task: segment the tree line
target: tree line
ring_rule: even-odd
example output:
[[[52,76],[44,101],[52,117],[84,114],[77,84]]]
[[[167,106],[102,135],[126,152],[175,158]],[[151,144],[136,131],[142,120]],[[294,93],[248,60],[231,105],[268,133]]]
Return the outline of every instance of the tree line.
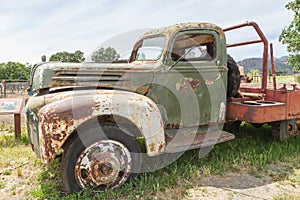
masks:
[[[120,57],[119,55],[114,48],[110,47],[104,48],[102,47],[95,51],[94,51],[91,57],[91,60],[94,62],[111,62],[119,58]],[[84,55],[85,54],[81,51],[78,50],[73,53],[67,52],[65,51],[54,54],[50,57],[49,61],[69,62],[79,63],[85,61]]]
[[[24,64],[26,65],[16,62],[9,62],[5,63],[0,63],[0,80],[29,80],[30,74],[31,65],[29,64]]]
[[[0,63],[0,83],[2,79],[3,80],[12,80],[16,81],[25,80],[29,80],[30,76],[30,70],[32,66],[33,65],[27,64],[22,64],[18,62],[9,62],[5,63]],[[50,56],[49,61],[64,62],[70,62],[77,63],[84,62],[85,60],[84,54],[82,51],[78,50],[74,52],[75,53],[65,51],[61,52],[58,52]],[[93,52],[91,59],[95,62],[111,62],[119,58],[120,57],[117,53],[115,49],[111,47],[103,48],[103,47]],[[41,58],[44,59],[46,58]]]

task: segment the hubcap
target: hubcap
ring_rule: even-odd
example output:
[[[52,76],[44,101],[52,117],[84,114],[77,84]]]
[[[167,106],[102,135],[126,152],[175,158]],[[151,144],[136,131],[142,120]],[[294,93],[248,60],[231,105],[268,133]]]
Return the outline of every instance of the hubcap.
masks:
[[[111,140],[102,140],[93,144],[84,150],[80,155],[77,160],[75,168],[75,177],[78,184],[81,188],[88,188],[96,190],[102,190],[106,188],[115,188],[119,187],[126,182],[130,174],[131,168],[132,159],[129,151],[126,146],[121,143],[117,141]]]

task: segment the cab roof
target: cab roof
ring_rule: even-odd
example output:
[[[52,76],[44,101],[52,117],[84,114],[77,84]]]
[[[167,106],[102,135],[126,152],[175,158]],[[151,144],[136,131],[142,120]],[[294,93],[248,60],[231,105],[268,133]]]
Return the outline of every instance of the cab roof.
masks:
[[[213,30],[217,32],[219,32],[218,33],[222,39],[225,39],[225,35],[224,34],[223,29],[216,25],[211,23],[203,22],[190,22],[188,23],[182,23],[164,27],[154,29],[144,34],[144,37],[148,37],[152,35],[160,35],[160,34],[164,35],[171,36],[176,33],[182,31],[187,30],[198,29],[202,29]]]

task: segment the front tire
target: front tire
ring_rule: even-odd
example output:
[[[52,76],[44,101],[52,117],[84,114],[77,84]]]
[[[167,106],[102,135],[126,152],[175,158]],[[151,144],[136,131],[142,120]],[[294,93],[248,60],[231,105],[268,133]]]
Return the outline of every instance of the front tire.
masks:
[[[100,127],[96,127],[86,130],[74,137],[65,152],[62,159],[62,182],[65,192],[70,193],[77,192],[83,189],[89,189],[95,191],[101,191],[107,189],[113,189],[118,188],[132,179],[136,177],[141,166],[141,159],[140,155],[141,151],[139,144],[135,139],[122,131],[122,130],[115,126],[104,126]]]

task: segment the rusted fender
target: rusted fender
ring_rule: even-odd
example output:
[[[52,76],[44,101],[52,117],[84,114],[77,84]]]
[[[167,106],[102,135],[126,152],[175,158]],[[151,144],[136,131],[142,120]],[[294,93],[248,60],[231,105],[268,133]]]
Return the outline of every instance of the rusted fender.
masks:
[[[47,163],[53,160],[59,150],[70,135],[79,126],[88,120],[103,115],[116,115],[126,118],[136,125],[145,139],[146,148],[148,156],[153,156],[161,154],[164,150],[165,146],[165,141],[162,117],[156,104],[150,99],[144,96],[135,93],[115,90],[104,90],[89,94],[80,95],[76,94],[72,95],[60,100],[47,104],[40,109],[38,113],[39,127],[39,137],[41,158],[44,163]]]

